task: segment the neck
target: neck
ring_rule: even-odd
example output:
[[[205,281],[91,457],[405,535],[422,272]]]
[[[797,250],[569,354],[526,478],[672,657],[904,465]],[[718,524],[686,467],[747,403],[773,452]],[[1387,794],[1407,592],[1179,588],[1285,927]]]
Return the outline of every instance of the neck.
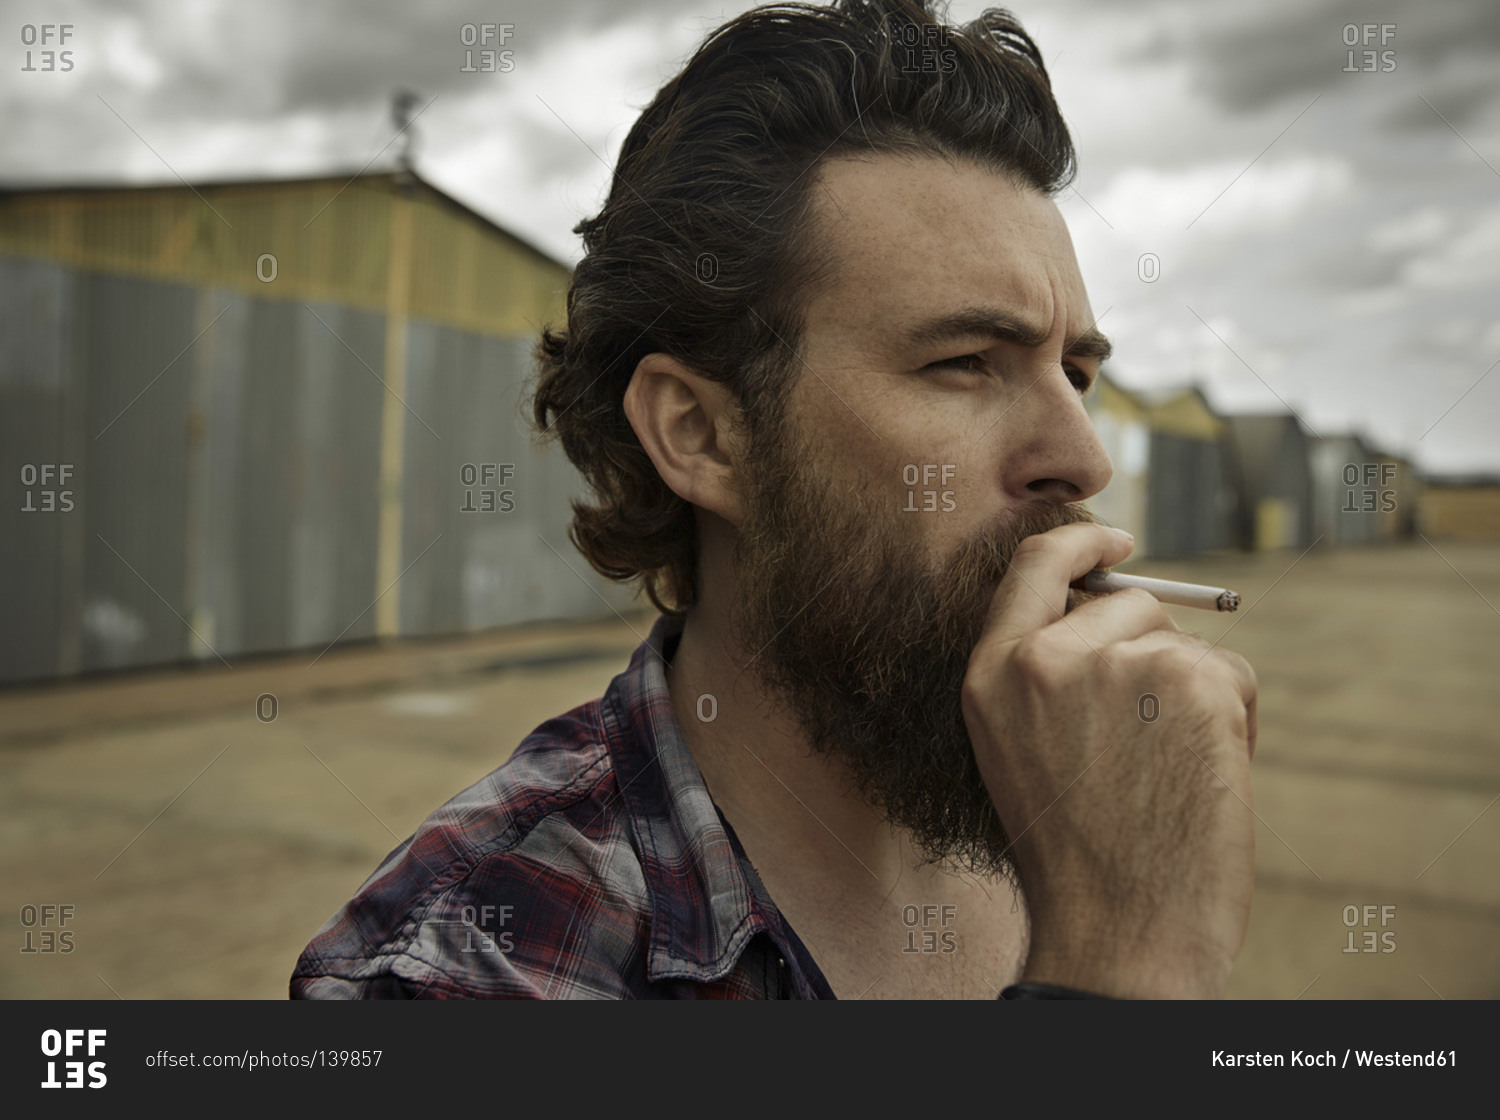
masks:
[[[710,599],[692,608],[667,675],[673,706],[687,743],[713,797],[732,824],[755,864],[773,863],[783,876],[805,877],[837,888],[843,897],[886,898],[899,879],[921,873],[906,834],[888,824],[857,794],[840,762],[812,752],[800,726],[790,714],[778,709],[755,668],[762,651],[740,649],[731,644],[728,604]]]

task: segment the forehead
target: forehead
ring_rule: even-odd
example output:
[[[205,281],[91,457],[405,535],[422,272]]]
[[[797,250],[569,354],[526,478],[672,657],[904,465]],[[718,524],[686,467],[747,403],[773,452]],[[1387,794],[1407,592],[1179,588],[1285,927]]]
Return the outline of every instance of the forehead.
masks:
[[[1087,297],[1066,225],[1056,205],[1042,193],[978,164],[935,157],[882,154],[825,161],[813,192],[816,232],[835,262],[832,282],[808,303],[808,327],[845,327],[890,334],[902,325],[977,304],[1004,306],[1051,331],[1079,333],[1092,323]]]

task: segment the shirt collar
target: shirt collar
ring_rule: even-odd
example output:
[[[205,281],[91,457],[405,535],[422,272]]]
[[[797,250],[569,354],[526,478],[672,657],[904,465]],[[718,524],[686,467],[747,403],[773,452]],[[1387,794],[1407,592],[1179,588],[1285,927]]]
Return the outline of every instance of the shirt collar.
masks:
[[[627,669],[612,680],[601,709],[608,747],[639,852],[651,903],[651,926],[647,966],[651,980],[679,977],[708,983],[720,979],[732,969],[752,937],[768,928],[779,934],[780,919],[757,877],[742,867],[675,716],[665,674],[681,636],[683,617],[662,614],[634,654]]]

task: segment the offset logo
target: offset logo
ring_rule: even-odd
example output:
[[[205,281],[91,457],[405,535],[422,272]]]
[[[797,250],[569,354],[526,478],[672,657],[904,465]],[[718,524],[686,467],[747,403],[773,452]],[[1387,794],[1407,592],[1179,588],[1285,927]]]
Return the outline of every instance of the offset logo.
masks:
[[[515,509],[515,490],[506,487],[516,471],[515,464],[489,463],[467,463],[462,465],[460,474],[465,496],[459,512],[493,512],[508,513]],[[480,485],[478,505],[475,504],[475,485]]]
[[[102,1088],[108,1083],[103,1059],[85,1063],[84,1057],[95,1058],[106,1043],[106,1029],[69,1029],[62,1031],[49,1029],[42,1032],[40,1042],[42,1054],[49,1059],[46,1063],[47,1077],[41,1083],[41,1088]],[[64,1079],[59,1081],[59,1065]],[[59,1062],[58,1057],[71,1059]]]

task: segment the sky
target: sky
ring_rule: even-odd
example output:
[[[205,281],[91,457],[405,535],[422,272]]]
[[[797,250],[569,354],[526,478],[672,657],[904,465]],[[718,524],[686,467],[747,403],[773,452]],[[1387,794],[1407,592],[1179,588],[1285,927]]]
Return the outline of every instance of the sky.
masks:
[[[1500,472],[1500,5],[1491,0],[1272,0],[1251,5],[1210,0],[1016,0],[1010,5],[1041,48],[1080,155],[1077,183],[1059,197],[1100,326],[1116,343],[1110,374],[1132,389],[1197,385],[1224,412],[1292,411],[1320,437],[1356,432],[1436,473]],[[0,184],[143,183],[317,175],[388,166],[397,151],[389,104],[398,87],[419,94],[413,153],[418,170],[435,185],[570,264],[580,255],[572,227],[602,203],[612,161],[633,119],[713,27],[753,5],[710,0],[515,0],[478,6],[467,0],[260,0],[256,3],[44,0],[38,4],[0,4],[10,63],[0,70]],[[42,50],[70,50],[71,69],[43,71]],[[987,5],[954,0],[949,19],[961,23]]]

